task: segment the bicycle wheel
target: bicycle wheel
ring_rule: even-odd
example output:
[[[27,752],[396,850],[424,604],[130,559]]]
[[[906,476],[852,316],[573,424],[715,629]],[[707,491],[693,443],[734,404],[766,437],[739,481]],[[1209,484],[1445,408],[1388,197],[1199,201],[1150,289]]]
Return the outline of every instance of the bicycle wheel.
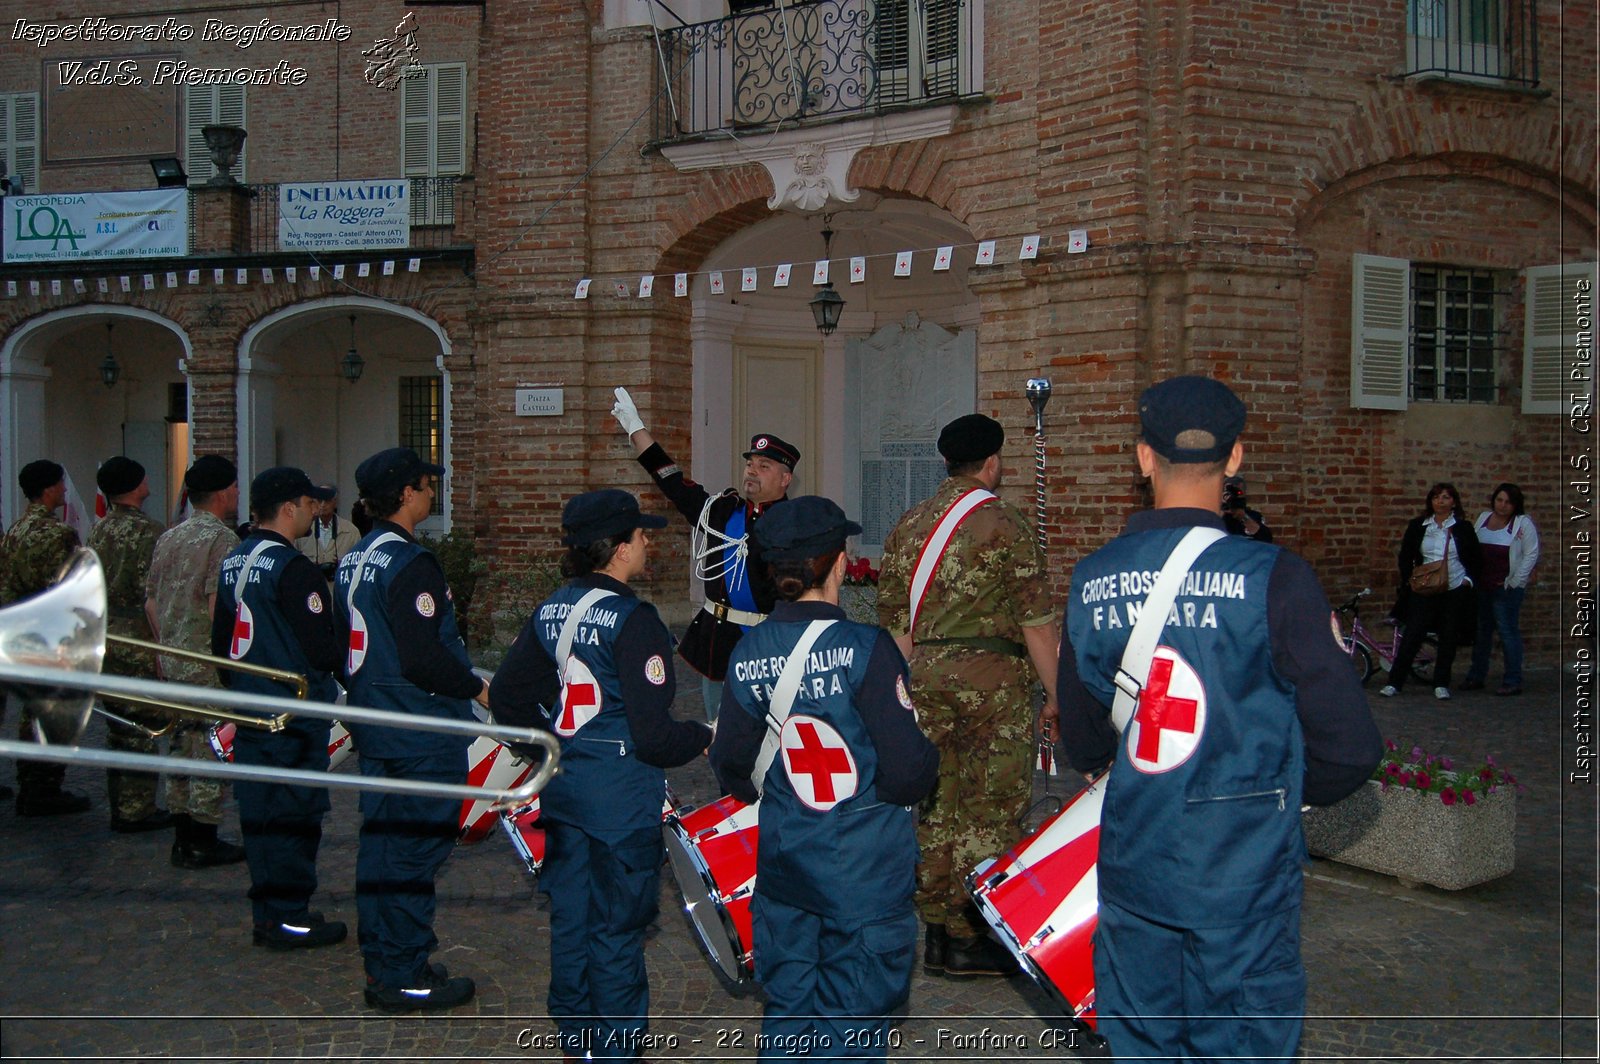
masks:
[[[1350,636],[1345,636],[1342,641],[1345,651],[1351,658],[1353,665],[1362,685],[1372,676],[1375,668],[1371,654],[1365,646],[1355,640]]]
[[[1436,634],[1430,632],[1424,636],[1422,644],[1419,648],[1412,664],[1411,671],[1413,677],[1425,683],[1433,683],[1435,661],[1438,655],[1438,647]]]

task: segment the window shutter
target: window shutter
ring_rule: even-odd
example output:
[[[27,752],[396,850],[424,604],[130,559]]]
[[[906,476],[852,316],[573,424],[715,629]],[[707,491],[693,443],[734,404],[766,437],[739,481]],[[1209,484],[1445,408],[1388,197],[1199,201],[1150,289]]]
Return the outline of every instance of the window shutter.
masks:
[[[246,87],[237,85],[222,86],[191,86],[185,88],[185,127],[186,135],[184,167],[191,184],[204,184],[217,172],[201,131],[207,124],[233,125],[248,129],[246,122]],[[231,173],[238,181],[245,181],[248,147],[248,138]]]
[[[1596,262],[1531,267],[1526,272],[1525,340],[1523,366],[1522,412],[1526,414],[1562,414],[1569,375],[1576,363],[1576,350],[1580,336],[1578,320],[1582,308],[1589,324],[1582,332],[1593,356],[1593,310],[1597,277]]]
[[[430,176],[432,161],[433,120],[430,105],[430,86],[434,78],[434,71],[430,67],[428,77],[404,79],[401,83],[402,123],[402,162],[404,175],[408,177]]]
[[[7,165],[7,175],[21,178],[23,191],[29,193],[38,192],[37,143],[37,123],[38,95],[34,93],[22,93],[0,97],[0,148]]]
[[[1409,260],[1358,254],[1353,257],[1351,336],[1351,406],[1362,409],[1405,410],[1407,405],[1407,379],[1411,317]]]
[[[435,66],[431,72],[434,85],[435,151],[433,172],[435,176],[453,176],[465,173],[466,87],[466,67],[463,63]]]

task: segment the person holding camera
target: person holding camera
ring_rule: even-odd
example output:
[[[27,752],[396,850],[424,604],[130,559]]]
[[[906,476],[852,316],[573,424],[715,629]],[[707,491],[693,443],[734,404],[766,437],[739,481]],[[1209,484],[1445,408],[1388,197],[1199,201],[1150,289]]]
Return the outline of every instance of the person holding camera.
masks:
[[[294,547],[314,563],[331,586],[340,560],[352,549],[364,534],[351,522],[341,520],[338,511],[337,484],[328,483],[317,486],[318,493],[333,492],[328,498],[317,500],[317,510],[307,534],[295,540]]]
[[[1222,518],[1229,534],[1242,535],[1260,542],[1269,543],[1273,541],[1273,535],[1260,512],[1246,506],[1246,488],[1244,478],[1236,475],[1225,478],[1223,489]]]

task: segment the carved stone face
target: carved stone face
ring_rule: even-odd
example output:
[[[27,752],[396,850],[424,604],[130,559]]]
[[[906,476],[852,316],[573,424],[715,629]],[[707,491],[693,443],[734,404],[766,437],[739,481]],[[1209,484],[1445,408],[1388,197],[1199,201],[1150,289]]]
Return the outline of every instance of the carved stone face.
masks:
[[[796,174],[807,176],[816,176],[821,174],[825,171],[826,149],[824,145],[814,142],[810,142],[802,145],[797,148],[794,165]]]

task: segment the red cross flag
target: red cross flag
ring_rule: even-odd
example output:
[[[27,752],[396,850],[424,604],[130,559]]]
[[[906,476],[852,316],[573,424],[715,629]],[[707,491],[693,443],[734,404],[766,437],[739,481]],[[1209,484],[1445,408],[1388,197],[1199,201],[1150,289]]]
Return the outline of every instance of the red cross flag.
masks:
[[[1136,711],[1129,727],[1127,740],[1131,763],[1141,772],[1162,773],[1182,765],[1197,748],[1204,731],[1206,716],[1206,692],[1198,675],[1175,650],[1162,644],[1154,653],[1149,675],[1141,691]]]
[[[824,812],[855,795],[859,784],[859,776],[852,754],[844,740],[829,724],[814,717],[793,715],[785,720],[780,739],[786,773],[798,797],[809,808]]]
[[[555,731],[561,736],[570,737],[598,715],[602,707],[602,698],[599,685],[591,671],[575,654],[569,657],[562,681],[561,707],[556,720]]]
[[[347,674],[353,675],[361,668],[367,652],[368,644],[368,631],[364,617],[359,610],[352,607],[350,613],[351,624],[347,660]]]
[[[253,616],[245,602],[238,601],[229,652],[230,658],[240,660],[248,653],[253,641]]]

